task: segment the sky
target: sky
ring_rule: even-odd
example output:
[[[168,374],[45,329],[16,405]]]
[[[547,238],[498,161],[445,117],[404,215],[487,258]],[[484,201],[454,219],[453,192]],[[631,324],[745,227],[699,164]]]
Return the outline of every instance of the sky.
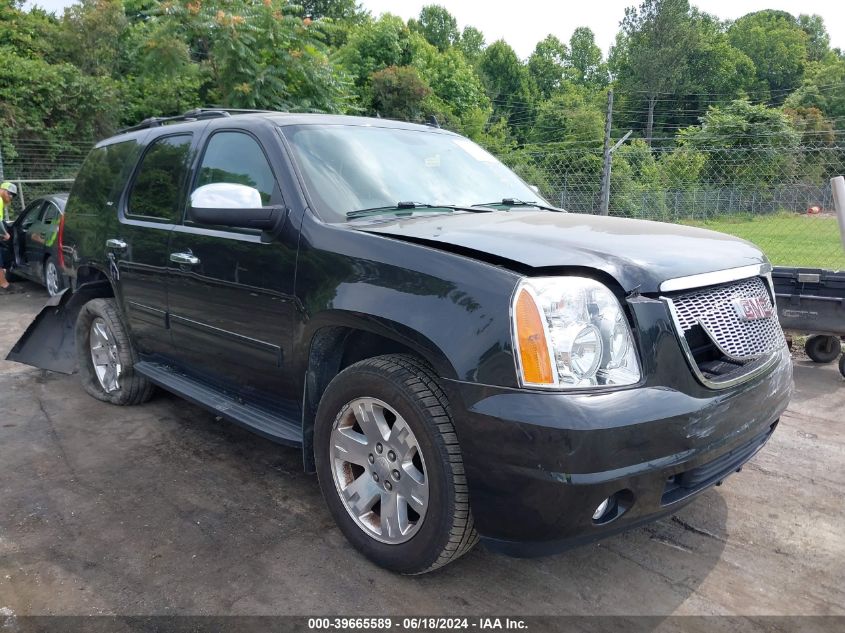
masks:
[[[537,43],[550,33],[567,42],[576,27],[588,26],[595,32],[597,43],[606,53],[613,42],[626,6],[639,4],[639,0],[513,0],[507,2],[500,0],[361,0],[361,4],[375,15],[390,12],[406,19],[417,16],[423,5],[439,4],[447,8],[457,19],[461,29],[468,24],[480,29],[489,44],[498,39],[504,39],[525,59]],[[703,0],[692,1],[697,7],[722,19],[735,19],[747,13],[763,9],[780,9],[794,14],[805,13],[822,15],[834,46],[845,50],[845,3],[841,0]],[[60,12],[73,0],[36,0],[36,4],[48,10]]]

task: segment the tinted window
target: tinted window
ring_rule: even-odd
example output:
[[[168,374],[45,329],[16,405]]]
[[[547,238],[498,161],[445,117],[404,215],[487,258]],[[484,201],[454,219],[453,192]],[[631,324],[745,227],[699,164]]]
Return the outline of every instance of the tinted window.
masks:
[[[24,217],[21,221],[23,227],[25,228],[31,225],[39,218],[44,202],[43,200],[37,200],[26,207],[22,213]]]
[[[191,135],[177,135],[157,139],[151,144],[143,158],[129,196],[127,213],[131,215],[174,222],[180,221],[185,198],[182,192],[188,167],[191,141]]]
[[[53,204],[48,202],[45,207],[45,209],[42,218],[42,222],[45,224],[53,224],[55,220],[59,217],[59,211],[57,207]]]
[[[264,205],[269,205],[276,185],[273,174],[265,155],[257,141],[249,135],[236,132],[220,132],[213,135],[207,145],[197,181],[196,187],[214,183],[231,183],[247,185],[259,191]]]
[[[68,201],[67,208],[68,213],[84,215],[104,212],[114,208],[122,192],[125,173],[134,161],[138,151],[138,144],[134,139],[93,149],[86,159],[74,182]]]

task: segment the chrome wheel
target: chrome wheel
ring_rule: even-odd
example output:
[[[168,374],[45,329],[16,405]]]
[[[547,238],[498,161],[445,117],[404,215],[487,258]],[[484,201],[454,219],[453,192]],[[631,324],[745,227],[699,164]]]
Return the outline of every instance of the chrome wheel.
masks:
[[[53,261],[48,261],[45,267],[45,272],[44,272],[46,288],[50,296],[55,296],[59,291],[59,273]]]
[[[371,537],[385,544],[399,544],[411,539],[423,523],[429,499],[429,485],[425,463],[418,441],[407,422],[391,407],[378,399],[366,397],[353,400],[343,407],[334,422],[331,433],[331,459],[333,480],[340,499],[346,510],[360,528]]]
[[[119,387],[119,379],[122,368],[118,354],[118,348],[113,335],[109,330],[104,320],[98,317],[92,321],[89,336],[89,344],[94,371],[103,390],[107,393],[115,392]]]

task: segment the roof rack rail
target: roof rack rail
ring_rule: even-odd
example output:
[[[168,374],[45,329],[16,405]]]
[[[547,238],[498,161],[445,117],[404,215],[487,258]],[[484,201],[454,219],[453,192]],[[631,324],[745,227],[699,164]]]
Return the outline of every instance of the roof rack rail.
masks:
[[[228,117],[234,115],[240,114],[261,113],[272,113],[277,111],[269,110],[239,109],[230,108],[195,108],[180,115],[165,117],[152,117],[145,119],[138,124],[119,130],[118,134],[127,133],[160,126],[164,124],[169,123],[193,121],[210,118]]]

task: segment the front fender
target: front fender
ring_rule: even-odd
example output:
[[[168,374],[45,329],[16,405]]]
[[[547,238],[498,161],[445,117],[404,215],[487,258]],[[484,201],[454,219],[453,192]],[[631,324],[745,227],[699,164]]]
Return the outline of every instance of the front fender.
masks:
[[[306,218],[303,225],[297,271],[296,293],[301,315],[294,340],[298,369],[306,368],[310,344],[315,332],[324,327],[336,326],[363,329],[397,341],[418,352],[431,363],[442,377],[516,388],[517,381],[511,346],[510,299],[520,276],[515,272],[464,256],[376,235],[320,223]]]

